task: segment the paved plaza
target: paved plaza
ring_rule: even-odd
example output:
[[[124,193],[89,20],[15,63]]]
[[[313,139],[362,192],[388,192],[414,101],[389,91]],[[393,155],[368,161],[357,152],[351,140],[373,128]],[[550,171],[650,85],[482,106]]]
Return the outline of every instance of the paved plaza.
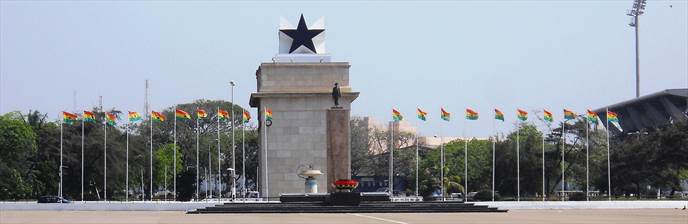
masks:
[[[507,213],[414,213],[392,214],[388,213],[358,214],[213,214],[193,215],[178,211],[0,211],[0,223],[4,224],[27,223],[71,223],[75,224],[84,223],[243,223],[247,224],[258,223],[283,223],[306,224],[310,223],[345,224],[358,223],[365,224],[388,223],[472,223],[476,224],[485,223],[521,223],[525,224],[578,223],[619,223],[630,224],[671,223],[684,224],[688,223],[688,210],[674,209],[569,209],[565,210],[511,210]]]

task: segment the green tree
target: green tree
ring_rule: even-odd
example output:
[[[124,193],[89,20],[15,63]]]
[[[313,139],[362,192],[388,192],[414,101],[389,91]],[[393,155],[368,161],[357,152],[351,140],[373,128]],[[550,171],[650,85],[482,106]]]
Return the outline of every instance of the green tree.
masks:
[[[0,200],[15,199],[22,199],[30,196],[32,191],[28,177],[31,172],[30,167],[30,163],[25,162],[37,151],[36,142],[36,135],[28,124],[26,124],[18,112],[13,112],[0,116],[0,156],[0,180]]]

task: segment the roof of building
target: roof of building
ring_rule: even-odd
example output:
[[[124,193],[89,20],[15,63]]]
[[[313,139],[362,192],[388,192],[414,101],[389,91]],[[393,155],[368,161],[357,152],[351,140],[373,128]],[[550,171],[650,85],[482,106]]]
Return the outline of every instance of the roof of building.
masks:
[[[602,124],[606,126],[606,113],[607,109],[617,113],[623,132],[633,132],[645,129],[660,127],[671,123],[675,121],[684,121],[688,120],[688,88],[684,89],[668,89],[636,98],[617,103],[594,110],[600,117]],[[619,133],[619,129],[611,128],[612,132]]]

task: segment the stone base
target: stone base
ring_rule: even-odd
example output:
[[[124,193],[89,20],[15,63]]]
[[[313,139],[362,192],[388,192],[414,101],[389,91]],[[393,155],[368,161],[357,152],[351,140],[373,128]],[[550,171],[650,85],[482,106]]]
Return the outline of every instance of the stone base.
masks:
[[[330,194],[328,202],[329,205],[343,205],[356,206],[360,204],[361,202],[361,193],[357,192],[335,192]]]
[[[344,179],[351,179],[350,158],[350,143],[349,110],[347,109],[333,107],[328,110],[326,118],[327,122],[326,132],[327,138],[327,182],[328,192],[335,192],[334,185],[335,180]]]

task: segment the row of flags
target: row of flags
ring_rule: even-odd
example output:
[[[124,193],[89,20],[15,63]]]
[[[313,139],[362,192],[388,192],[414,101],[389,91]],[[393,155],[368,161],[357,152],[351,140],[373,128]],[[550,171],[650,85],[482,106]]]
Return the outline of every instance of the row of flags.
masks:
[[[607,118],[608,122],[613,124],[618,130],[623,131],[620,125],[620,121],[617,114],[612,111],[607,111]],[[478,112],[468,107],[465,112],[465,118],[468,120],[478,120],[479,116]],[[588,109],[585,118],[591,123],[598,124],[599,116],[594,112]],[[564,120],[572,120],[579,116],[571,110],[567,109],[563,109],[564,113]],[[521,109],[517,109],[517,119],[521,121],[526,121],[528,118],[528,112]],[[502,121],[502,122],[506,120],[504,114],[501,110],[494,108],[494,119]],[[398,110],[393,108],[392,111],[392,117],[393,121],[399,121],[403,120],[403,115]],[[420,108],[417,108],[417,118],[423,121],[427,121],[428,113]],[[553,114],[544,108],[543,112],[544,114],[543,119],[548,122],[553,122],[554,120]],[[444,108],[441,108],[440,113],[441,120],[450,121],[451,113],[447,112]]]
[[[70,125],[74,124],[75,122],[79,120],[79,115],[74,113],[63,111],[63,123]],[[94,123],[96,122],[95,112],[90,111],[84,111],[81,115],[83,122]],[[175,118],[182,120],[188,120],[193,119],[189,112],[179,109],[175,109]],[[105,114],[106,124],[113,126],[117,125],[118,116],[112,113],[106,112]],[[142,121],[142,117],[139,112],[132,111],[128,111],[128,119],[130,123]],[[151,117],[154,121],[163,122],[167,120],[166,116],[162,112],[151,111]],[[229,120],[230,116],[228,112],[222,109],[218,109],[218,118],[224,121]],[[203,119],[208,117],[207,112],[203,109],[199,108],[196,112],[196,119]],[[247,123],[251,120],[251,116],[248,111],[244,111],[242,117],[242,122]],[[273,118],[270,110],[269,120]]]

